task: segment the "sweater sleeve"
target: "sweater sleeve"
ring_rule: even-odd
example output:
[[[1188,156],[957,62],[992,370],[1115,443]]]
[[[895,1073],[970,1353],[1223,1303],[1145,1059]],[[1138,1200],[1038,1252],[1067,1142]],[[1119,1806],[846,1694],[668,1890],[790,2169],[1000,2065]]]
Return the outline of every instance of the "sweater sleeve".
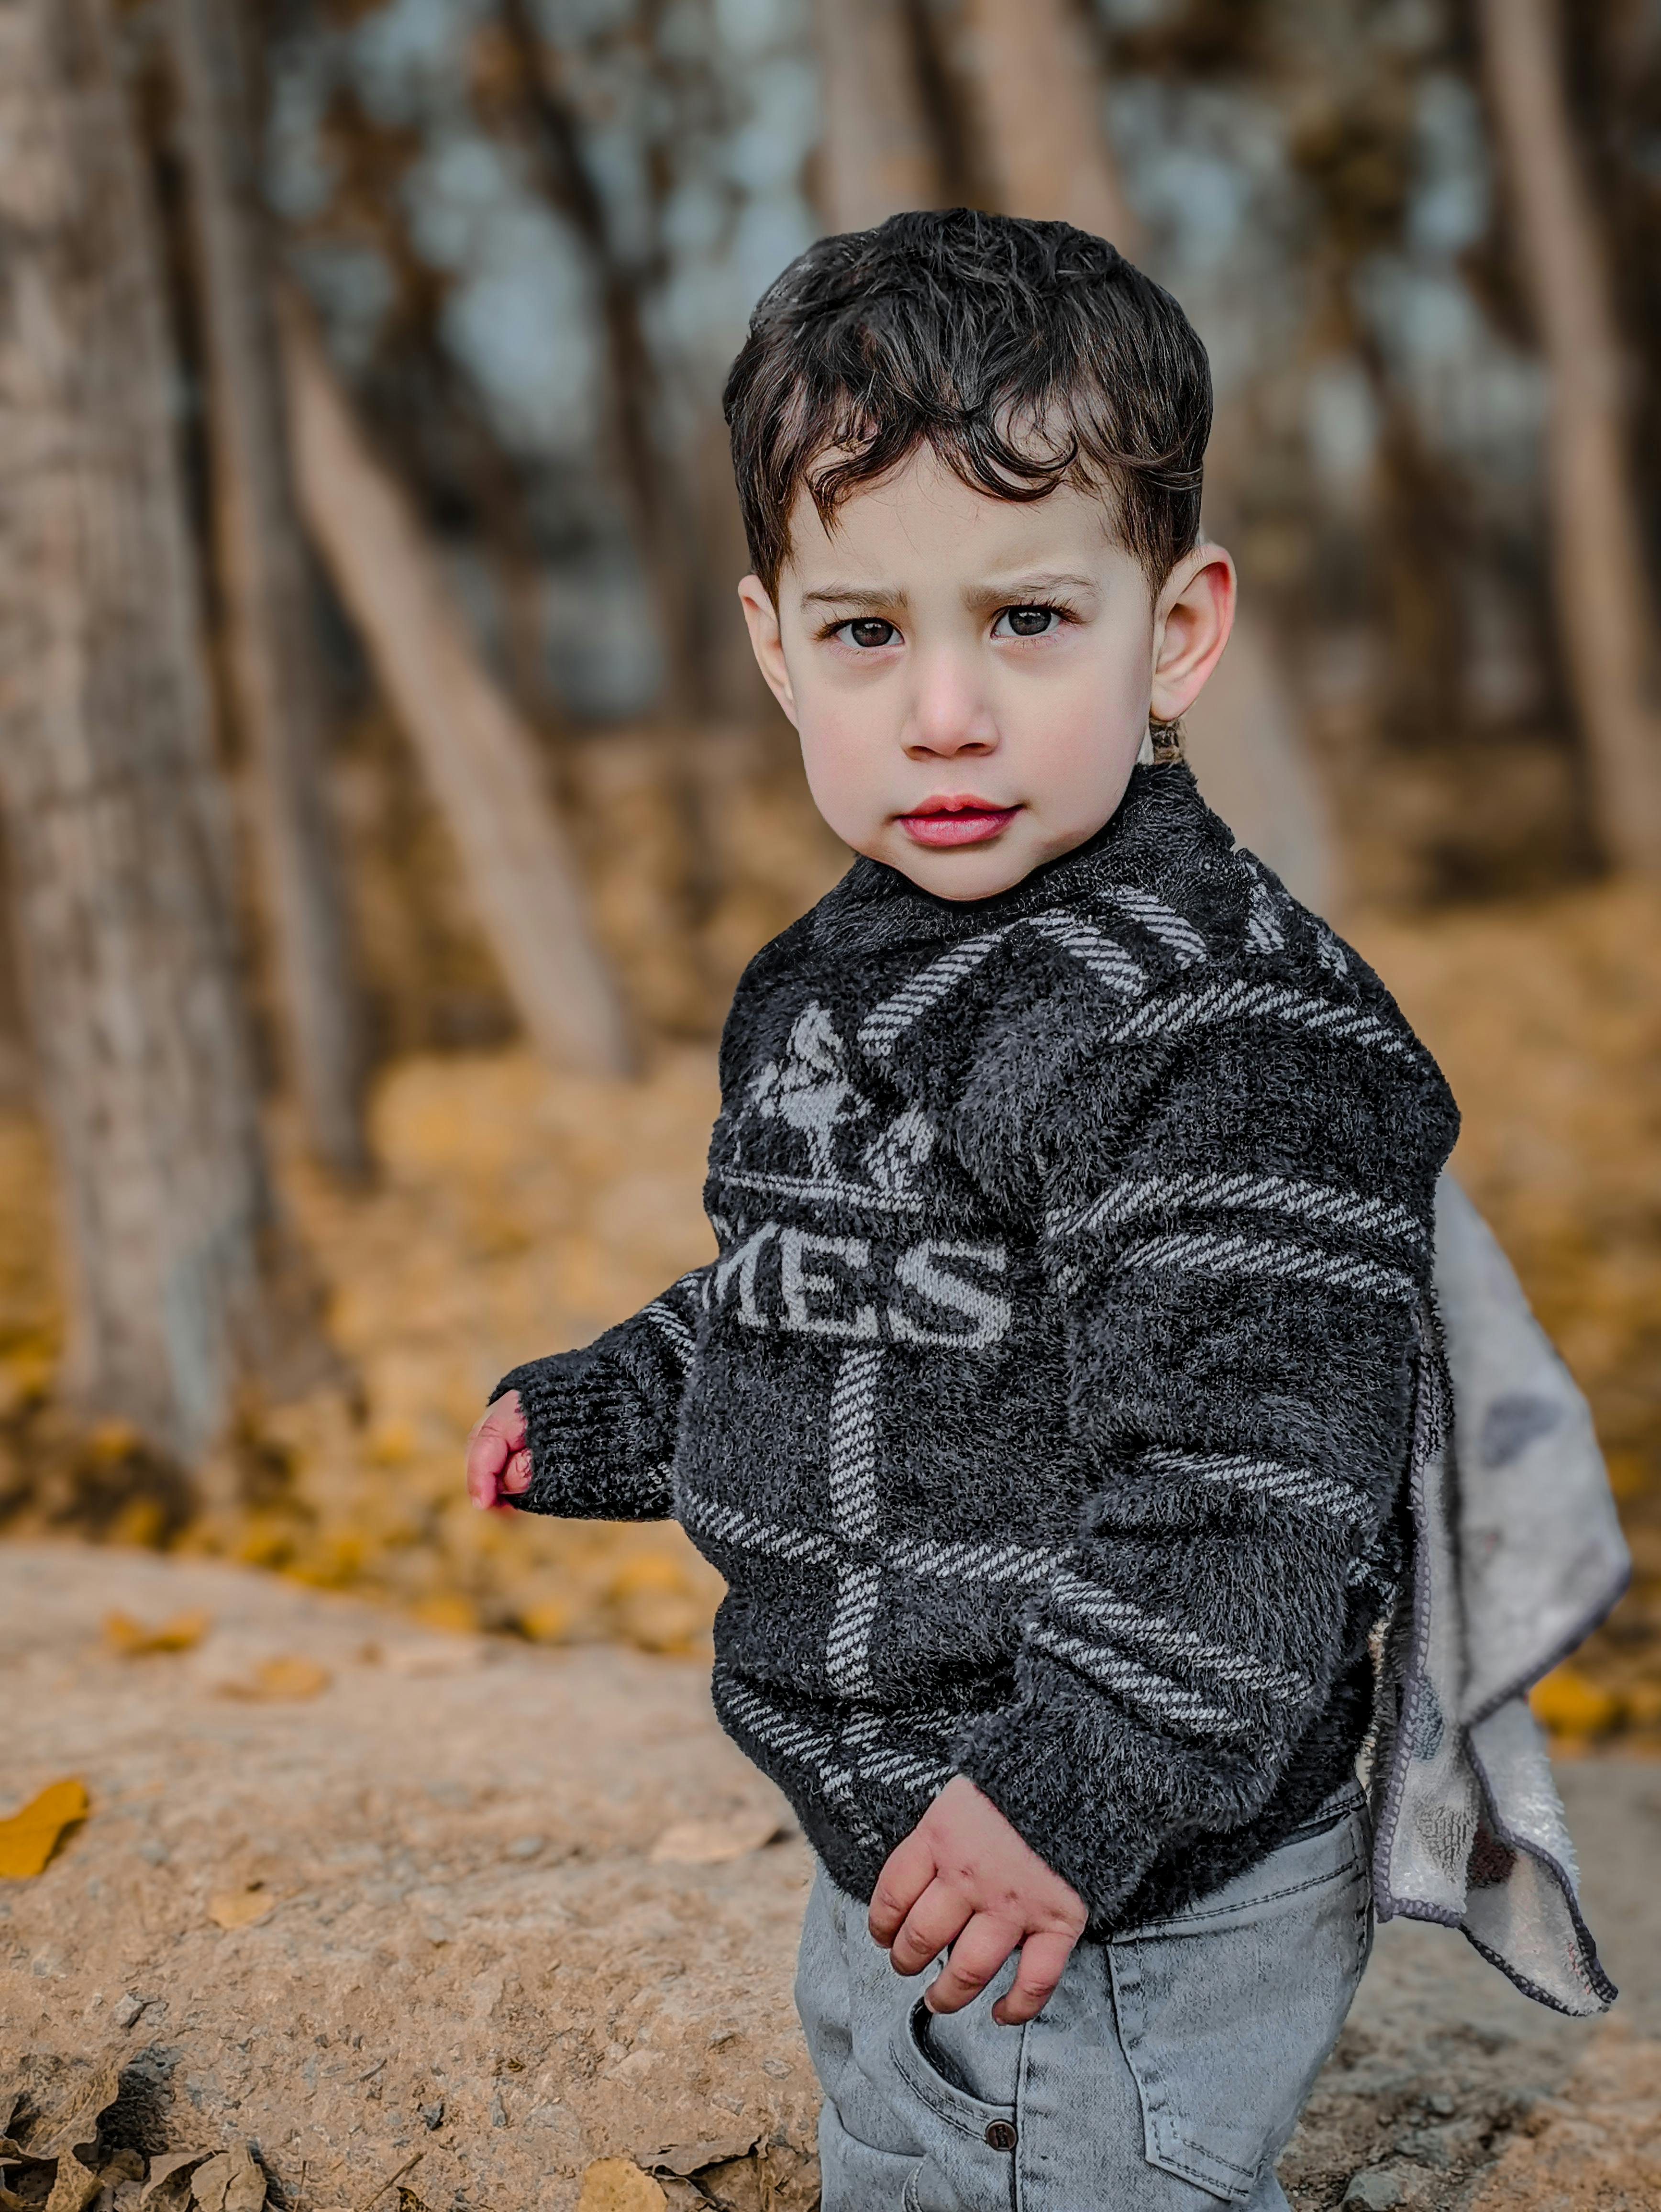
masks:
[[[587,1347],[537,1359],[513,1370],[496,1384],[490,1402],[510,1389],[518,1391],[526,1416],[532,1470],[531,1488],[514,1501],[521,1510],[572,1517],[642,1520],[671,1517],[673,1509],[670,1472],[683,1394],[693,1359],[706,1268],[688,1273],[636,1315],[611,1328]]]
[[[970,1726],[956,1747],[957,1763],[1083,1897],[1098,1922],[1110,1924],[1164,1847],[1245,1826],[1261,1813],[1348,1669],[1366,1666],[1366,1637],[1380,1605],[1376,1577],[1409,1452],[1419,1307],[1430,1277],[1435,1176],[1457,1132],[1457,1113],[1437,1071],[1406,1029],[1348,1006],[1303,1027],[1257,1018],[1111,1050],[1075,1077],[1043,1145],[1045,1272],[1067,1317],[1070,1433],[1087,1485],[1076,1536],[1026,1610],[1013,1698]]]

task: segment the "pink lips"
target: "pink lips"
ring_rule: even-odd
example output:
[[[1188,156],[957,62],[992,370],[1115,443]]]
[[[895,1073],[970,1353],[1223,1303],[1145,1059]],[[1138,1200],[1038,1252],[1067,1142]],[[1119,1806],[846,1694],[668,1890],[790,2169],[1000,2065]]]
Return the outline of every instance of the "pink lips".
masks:
[[[999,807],[970,794],[929,797],[916,811],[897,817],[903,830],[917,843],[934,848],[947,848],[985,842],[1001,834],[1019,810],[1016,806]]]

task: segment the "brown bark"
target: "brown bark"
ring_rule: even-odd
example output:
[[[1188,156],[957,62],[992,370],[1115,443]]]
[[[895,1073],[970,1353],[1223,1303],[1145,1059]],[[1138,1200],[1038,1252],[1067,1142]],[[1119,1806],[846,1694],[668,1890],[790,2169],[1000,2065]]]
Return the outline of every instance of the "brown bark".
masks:
[[[179,84],[201,281],[207,357],[216,553],[228,629],[234,708],[253,768],[259,871],[273,946],[287,1060],[312,1151],[338,1173],[358,1178],[368,1168],[361,1110],[361,1022],[327,796],[322,702],[302,538],[292,494],[265,225],[258,195],[254,118],[239,0],[169,0],[170,30]]]
[[[1607,852],[1618,864],[1661,873],[1661,716],[1654,688],[1654,611],[1633,493],[1624,391],[1625,367],[1599,225],[1576,149],[1563,78],[1559,14],[1552,0],[1482,0],[1481,16],[1490,96],[1512,194],[1518,252],[1551,380],[1547,459],[1555,597],[1571,685],[1587,748],[1597,823]]]
[[[64,1395],[83,1413],[128,1421],[162,1449],[193,1460],[223,1425],[240,1375],[265,1370],[297,1344],[275,1268],[280,1253],[224,901],[226,816],[211,750],[197,588],[173,434],[172,371],[144,177],[113,59],[109,0],[5,0],[0,13],[0,759],[20,949],[46,1116],[60,1172],[70,1290]]]
[[[1103,125],[1103,73],[1081,18],[1068,0],[968,0],[964,46],[984,159],[1001,207],[1031,218],[1065,221],[1110,240],[1133,258],[1142,251],[1141,228],[1125,197]],[[1299,896],[1320,910],[1331,908],[1339,892],[1337,857],[1317,775],[1309,757],[1272,628],[1248,602],[1238,611],[1233,639],[1219,670],[1185,719],[1189,757],[1205,794],[1246,844],[1266,859]],[[1208,521],[1226,501],[1227,459],[1239,433],[1222,412],[1208,459]]]
[[[300,501],[313,536],[360,631],[385,693],[414,746],[455,844],[478,918],[530,1037],[549,1060],[600,1074],[626,1073],[630,1057],[619,997],[589,933],[584,892],[537,757],[535,741],[481,661],[439,561],[406,495],[372,452],[303,310],[290,301],[280,318]]]
[[[905,0],[817,0],[814,20],[825,120],[818,161],[818,194],[823,219],[833,233],[873,228],[897,211],[939,204],[942,167],[928,123],[918,76],[914,25]]]
[[[1042,220],[1062,220],[1109,240],[1132,254],[1138,228],[1129,209],[1104,141],[1099,114],[1102,77],[1084,25],[1068,0],[969,0],[964,20],[968,57],[988,161],[1000,204],[1007,213]]]

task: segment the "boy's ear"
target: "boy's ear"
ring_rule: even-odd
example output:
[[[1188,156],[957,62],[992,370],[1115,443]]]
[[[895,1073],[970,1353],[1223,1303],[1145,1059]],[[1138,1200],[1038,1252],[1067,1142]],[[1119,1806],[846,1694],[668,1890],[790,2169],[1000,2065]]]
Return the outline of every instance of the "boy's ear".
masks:
[[[797,725],[794,693],[782,649],[781,629],[776,603],[758,577],[752,574],[744,576],[737,587],[746,623],[754,656],[765,681],[793,726]]]
[[[1236,575],[1232,556],[1220,545],[1202,543],[1176,566],[1159,594],[1154,611],[1150,713],[1156,722],[1173,722],[1194,702],[1222,653],[1232,626],[1236,600]]]

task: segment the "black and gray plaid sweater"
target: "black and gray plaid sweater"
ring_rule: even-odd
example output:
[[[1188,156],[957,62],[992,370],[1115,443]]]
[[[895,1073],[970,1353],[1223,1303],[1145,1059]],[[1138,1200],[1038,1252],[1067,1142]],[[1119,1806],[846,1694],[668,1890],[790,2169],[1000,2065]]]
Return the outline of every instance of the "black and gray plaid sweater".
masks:
[[[992,900],[954,904],[866,860],[750,963],[727,1024],[706,1200],[721,1254],[590,1346],[515,1369],[532,1452],[532,1511],[678,1521],[729,1583],[716,1625],[715,1708],[728,1733],[786,1791],[835,1881],[867,1899],[883,1861],[954,1771],[968,1775],[1084,1898],[1097,1934],[1170,1910],[1263,1856],[1350,1771],[1372,1715],[1368,1638],[1400,1566],[1413,1369],[1431,1268],[1433,1185],[1458,1127],[1446,1085],[1376,976],[1232,840],[1181,764],[1138,767],[1119,811],[1092,840]]]

